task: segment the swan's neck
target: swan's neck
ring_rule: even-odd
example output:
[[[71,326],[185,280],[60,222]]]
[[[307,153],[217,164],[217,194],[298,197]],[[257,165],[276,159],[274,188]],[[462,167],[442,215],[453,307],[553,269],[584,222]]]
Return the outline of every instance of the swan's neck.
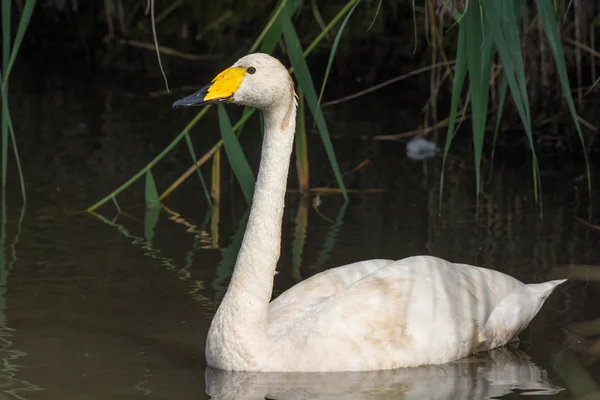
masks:
[[[281,229],[288,173],[295,132],[296,118],[296,101],[292,91],[289,104],[281,104],[264,112],[264,134],[260,166],[254,192],[253,200],[245,233],[228,289],[217,314],[221,314],[220,334],[230,338],[237,338],[239,344],[247,343],[255,345],[266,337],[266,327],[268,307],[272,294],[275,271],[280,254]]]

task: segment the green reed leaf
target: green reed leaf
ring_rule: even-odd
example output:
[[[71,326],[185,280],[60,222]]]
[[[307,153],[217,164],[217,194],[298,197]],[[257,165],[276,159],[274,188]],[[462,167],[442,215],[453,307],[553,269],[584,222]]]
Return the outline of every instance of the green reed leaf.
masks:
[[[284,9],[287,9],[291,16],[293,15],[301,4],[301,0],[279,0],[274,11],[271,16],[267,24],[261,33],[264,39],[260,40],[260,36],[255,42],[250,51],[251,52],[256,48],[259,43],[261,43],[260,52],[271,54],[275,48],[282,35],[282,28],[279,19]]]
[[[348,201],[348,195],[340,171],[324,116],[318,103],[318,99],[314,84],[304,57],[301,45],[288,13],[285,9],[280,18],[281,23],[288,53],[291,63],[294,68],[294,73],[309,105],[322,140],[338,185],[342,192],[344,199]]]
[[[308,150],[306,134],[305,104],[303,91],[299,88],[298,93],[298,107],[296,131],[295,150],[296,168],[300,190],[302,193],[307,193],[309,189],[309,177]]]
[[[353,12],[356,8],[360,1],[361,0],[351,0],[355,3],[351,10],[348,12],[339,29],[334,40],[330,53],[327,66],[325,72],[323,81],[319,95],[318,100],[318,104],[322,103],[321,102],[322,98],[327,82],[336,52],[341,38],[346,25]]]
[[[26,0],[23,7],[23,11],[20,17],[12,48],[8,45],[10,56],[6,65],[3,64],[3,70],[2,91],[4,91],[18,52],[30,21],[36,2],[36,0]],[[11,0],[3,0],[2,7],[3,5],[3,49],[4,47],[4,41],[10,41],[10,6]],[[4,21],[4,15],[7,15],[8,22]],[[7,10],[5,14],[5,6]],[[9,34],[5,35],[7,31]]]
[[[532,154],[532,169],[535,200],[541,202],[541,184],[538,163],[534,145],[529,102],[526,85],[526,80],[521,50],[517,17],[521,8],[516,6],[514,2],[510,4],[491,1],[483,3],[486,26],[491,34],[503,65],[509,88],[525,130]]]
[[[209,206],[212,206],[212,200],[205,181],[201,171],[199,167],[196,167],[196,171],[202,186],[205,197]],[[192,161],[195,164],[197,160],[196,152],[195,151],[189,134],[186,134],[185,137],[186,143],[188,147]]]
[[[493,50],[493,43],[489,34],[485,33],[484,28],[481,22],[482,16],[480,7],[470,7],[467,11],[463,24],[467,32],[466,36],[473,45],[467,47],[467,66],[468,70],[470,87],[472,116],[472,131],[474,151],[474,157],[476,181],[476,194],[478,199],[481,191],[481,159],[485,134],[485,128],[487,120],[487,112],[490,86],[489,80]],[[476,46],[479,42],[480,46]]]
[[[154,237],[155,233],[155,229],[157,225],[160,215],[161,209],[157,207],[153,208],[147,208],[145,213],[144,226],[144,232],[145,238],[147,242],[151,243]]]
[[[372,27],[373,27],[378,16],[380,12],[381,7],[383,2],[383,0],[378,1],[378,5],[375,14],[371,23],[367,29],[366,32],[370,31]],[[413,1],[413,14],[414,12],[414,0]]]
[[[145,201],[147,208],[151,209],[160,208],[160,204],[159,197],[155,182],[151,170],[146,171],[145,192]]]
[[[455,71],[452,90],[450,112],[448,126],[444,148],[442,166],[440,177],[439,209],[441,212],[441,204],[443,196],[445,169],[446,161],[452,141],[454,137],[454,131],[456,124],[456,118],[465,79],[467,75],[467,40],[466,35],[467,29],[462,23],[459,28],[459,32],[456,56]],[[465,105],[467,108],[468,102]]]
[[[589,193],[591,194],[591,174],[588,156],[585,141],[573,100],[570,88],[569,80],[562,45],[558,31],[556,18],[552,6],[551,0],[537,0],[536,5],[538,10],[540,21],[554,55],[555,62],[559,76],[563,94],[566,101],[584,153],[586,168],[588,188]]]
[[[251,202],[254,188],[255,178],[237,137],[235,133],[229,117],[223,105],[219,103],[218,110],[219,124],[225,150],[228,159],[234,173],[239,183],[246,201],[250,204]]]

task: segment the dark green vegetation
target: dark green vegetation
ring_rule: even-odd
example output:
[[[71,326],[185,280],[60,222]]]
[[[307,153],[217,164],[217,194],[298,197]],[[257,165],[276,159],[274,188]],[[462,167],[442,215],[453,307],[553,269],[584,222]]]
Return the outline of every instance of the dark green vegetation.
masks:
[[[335,105],[334,98],[350,95],[391,80],[390,84],[408,75],[430,93],[422,98],[423,124],[396,135],[381,135],[377,138],[400,140],[409,136],[426,135],[444,149],[444,164],[456,132],[472,141],[477,193],[483,192],[483,173],[493,167],[495,148],[524,149],[531,153],[533,194],[536,200],[541,201],[539,157],[570,152],[583,161],[581,173],[586,174],[590,190],[588,151],[594,148],[596,135],[593,120],[588,122],[587,104],[593,104],[594,84],[596,80],[594,47],[599,11],[594,3],[574,3],[548,0],[503,2],[430,0],[419,2],[349,0],[343,3],[293,0],[277,1],[147,1],[110,0],[90,2],[49,0],[34,13],[27,51],[45,51],[50,31],[61,25],[59,44],[65,48],[50,48],[53,53],[65,52],[77,56],[84,55],[92,65],[139,70],[164,71],[172,85],[180,71],[208,65],[213,72],[251,51],[269,52],[289,61],[302,99],[296,150],[296,170],[300,189],[310,191],[306,141],[307,130],[316,126],[328,155],[335,184],[346,198],[347,192],[330,137],[322,107]],[[112,199],[116,202],[116,195],[136,179],[146,174],[148,204],[156,205],[196,170],[208,200],[218,202],[219,182],[206,183],[200,167],[212,159],[212,176],[219,176],[221,144],[245,197],[249,202],[254,175],[237,140],[253,110],[246,110],[239,122],[231,123],[225,110],[219,110],[218,116],[223,140],[201,155],[193,146],[188,134],[204,113],[203,109],[170,146],[137,175],[92,208]],[[183,138],[196,164],[161,195],[155,190],[149,170]],[[185,88],[174,87],[177,93],[193,90],[188,84]],[[158,62],[155,56],[156,43],[162,56]],[[386,90],[379,93],[395,101]],[[400,97],[402,83],[396,83]],[[443,189],[443,171],[439,185]]]

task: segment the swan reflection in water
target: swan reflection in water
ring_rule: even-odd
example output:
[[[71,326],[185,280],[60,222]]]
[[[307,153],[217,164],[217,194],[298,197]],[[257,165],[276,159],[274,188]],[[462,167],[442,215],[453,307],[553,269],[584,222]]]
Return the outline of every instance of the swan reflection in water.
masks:
[[[546,371],[534,364],[526,354],[512,346],[499,348],[448,364],[380,371],[319,373],[284,373],[232,372],[219,370],[208,367],[205,372],[206,392],[213,399],[225,400],[243,399],[358,399],[489,399],[508,394],[516,390],[525,394],[552,395],[564,390],[549,382]]]

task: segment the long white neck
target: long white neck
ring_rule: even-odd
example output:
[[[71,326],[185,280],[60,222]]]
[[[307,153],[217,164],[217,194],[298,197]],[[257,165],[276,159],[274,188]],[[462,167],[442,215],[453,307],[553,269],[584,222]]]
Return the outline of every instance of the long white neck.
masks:
[[[296,100],[291,93],[291,102],[287,104],[279,104],[271,109],[264,111],[264,134],[261,161],[254,192],[253,200],[245,233],[228,290],[219,308],[220,312],[227,315],[223,322],[221,334],[231,337],[237,337],[242,331],[245,339],[251,343],[265,338],[268,306],[271,299],[276,267],[280,255],[281,229],[288,173],[296,126]]]

